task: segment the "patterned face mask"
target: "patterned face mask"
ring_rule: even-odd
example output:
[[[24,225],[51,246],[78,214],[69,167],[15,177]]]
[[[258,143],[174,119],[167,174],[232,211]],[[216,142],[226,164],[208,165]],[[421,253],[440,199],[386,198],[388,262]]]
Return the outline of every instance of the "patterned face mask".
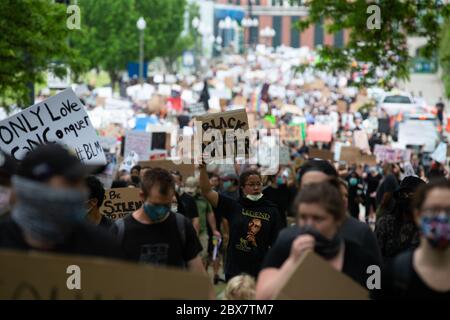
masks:
[[[420,224],[420,229],[421,233],[428,241],[432,247],[441,250],[447,249],[450,243],[450,220],[449,216],[444,212],[436,215],[426,214],[421,217]]]

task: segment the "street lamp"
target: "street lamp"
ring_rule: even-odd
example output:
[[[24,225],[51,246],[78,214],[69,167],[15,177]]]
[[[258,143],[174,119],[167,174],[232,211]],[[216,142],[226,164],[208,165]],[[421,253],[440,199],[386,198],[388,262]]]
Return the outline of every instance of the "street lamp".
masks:
[[[269,27],[266,27],[260,31],[260,36],[267,39],[267,41],[271,41],[269,40],[274,37],[276,33],[274,29]]]
[[[137,22],[137,27],[139,31],[140,29],[140,52],[139,71],[139,81],[141,85],[143,84],[144,68],[144,31],[146,28],[146,22],[143,17],[140,17]]]

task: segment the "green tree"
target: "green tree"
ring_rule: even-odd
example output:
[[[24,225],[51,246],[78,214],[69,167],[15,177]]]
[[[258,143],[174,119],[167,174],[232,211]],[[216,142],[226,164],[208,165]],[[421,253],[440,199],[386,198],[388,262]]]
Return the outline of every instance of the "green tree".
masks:
[[[102,69],[108,72],[113,86],[117,83],[121,71],[125,69],[128,62],[139,60],[139,31],[136,26],[137,19],[142,16],[147,21],[147,27],[144,31],[144,52],[146,61],[150,61],[156,57],[163,57],[174,54],[180,46],[188,45],[184,39],[179,39],[180,34],[183,29],[184,15],[187,0],[79,0],[82,16],[81,30],[72,36],[72,42],[82,54],[86,63],[86,71],[93,68]]]
[[[447,19],[445,23],[443,24],[442,29],[442,38],[440,47],[439,54],[440,65],[442,69],[442,78],[444,83],[445,89],[445,93],[448,98],[450,98],[450,19]]]
[[[83,58],[85,62],[85,72],[93,68],[105,70],[109,75],[114,88],[119,79],[120,72],[125,69],[126,63],[130,61],[136,61],[138,58],[139,49],[138,30],[135,24],[138,18],[135,9],[135,0],[81,0],[78,1],[81,11],[81,29],[74,31],[71,35],[71,42]]]
[[[173,66],[177,59],[182,56],[185,50],[192,49],[196,44],[201,36],[197,30],[192,25],[192,21],[196,18],[200,18],[199,10],[199,6],[195,3],[190,3],[187,7],[186,13],[188,20],[188,30],[187,30],[179,35],[174,44],[174,45],[168,48],[163,57],[163,61],[170,72],[173,72]]]
[[[376,1],[356,0],[311,0],[305,3],[309,11],[306,18],[298,23],[297,27],[301,30],[306,29],[309,25],[325,21],[325,30],[330,33],[335,33],[341,30],[346,30],[350,33],[348,43],[342,48],[327,46],[318,49],[321,58],[316,67],[323,70],[350,70],[358,71],[361,67],[351,63],[355,61],[367,63],[369,69],[365,79],[376,78],[376,67],[386,72],[386,76],[381,80],[380,85],[386,84],[392,79],[407,79],[409,75],[409,69],[410,57],[408,56],[407,37],[411,35],[425,37],[428,41],[422,53],[425,57],[431,57],[439,45],[440,33],[440,24],[443,17],[449,16],[450,10],[450,5],[434,0],[380,0]],[[379,28],[368,28],[368,21],[373,22],[370,18],[374,13],[373,11],[367,12],[370,5],[375,5],[380,9],[381,17]],[[363,80],[362,85],[368,85]]]
[[[66,27],[67,15],[65,5],[56,4],[51,0],[1,0],[0,6],[0,106],[8,108],[12,102],[23,108],[30,104],[30,95],[34,84],[43,81],[43,75],[49,70],[53,72],[58,76],[63,76],[66,72],[64,65],[69,66],[77,71],[80,67],[76,52],[70,49],[67,39],[70,30]]]

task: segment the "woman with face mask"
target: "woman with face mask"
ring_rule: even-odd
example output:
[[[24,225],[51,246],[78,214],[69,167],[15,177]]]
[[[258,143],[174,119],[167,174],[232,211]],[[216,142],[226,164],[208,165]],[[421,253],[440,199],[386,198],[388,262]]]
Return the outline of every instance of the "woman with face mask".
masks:
[[[227,281],[233,277],[242,273],[246,273],[256,278],[264,258],[269,248],[275,240],[279,231],[279,215],[276,205],[265,199],[262,193],[262,182],[261,175],[256,171],[251,170],[243,172],[239,177],[240,197],[238,201],[233,200],[230,198],[213,190],[207,175],[206,166],[203,164],[199,166],[200,172],[200,185],[201,191],[204,196],[210,203],[216,212],[228,220],[230,233],[227,251],[227,256],[225,268],[225,276]]]
[[[420,244],[417,249],[407,251],[397,256],[383,271],[381,282],[381,290],[373,291],[373,297],[383,299],[439,299],[450,300],[450,182],[442,179],[423,186],[415,195],[413,208],[414,220],[420,230]]]
[[[339,189],[328,182],[310,184],[301,189],[294,203],[294,207],[297,213],[297,225],[284,229],[280,234],[274,246],[270,249],[258,278],[256,294],[256,299],[272,299],[295,269],[299,260],[309,251],[313,251],[327,261],[332,267],[348,276],[361,285],[365,286],[367,278],[366,268],[371,265],[376,265],[376,260],[362,249],[360,245],[350,240],[343,239],[338,231],[345,218],[345,206]]]
[[[394,200],[395,202],[393,210],[387,212],[380,217],[376,223],[375,232],[384,262],[386,263],[402,251],[417,247],[419,243],[419,232],[413,220],[413,213],[412,202],[415,193],[420,186],[426,184],[419,177],[410,176],[403,179],[399,187],[394,193]]]

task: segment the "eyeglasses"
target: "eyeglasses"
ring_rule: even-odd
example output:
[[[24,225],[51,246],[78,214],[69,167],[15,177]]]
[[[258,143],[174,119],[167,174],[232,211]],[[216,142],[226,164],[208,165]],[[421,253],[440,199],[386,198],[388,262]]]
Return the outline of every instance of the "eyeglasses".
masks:
[[[248,184],[245,184],[245,186],[249,186],[251,188],[258,188],[262,187],[262,183],[252,183]]]

